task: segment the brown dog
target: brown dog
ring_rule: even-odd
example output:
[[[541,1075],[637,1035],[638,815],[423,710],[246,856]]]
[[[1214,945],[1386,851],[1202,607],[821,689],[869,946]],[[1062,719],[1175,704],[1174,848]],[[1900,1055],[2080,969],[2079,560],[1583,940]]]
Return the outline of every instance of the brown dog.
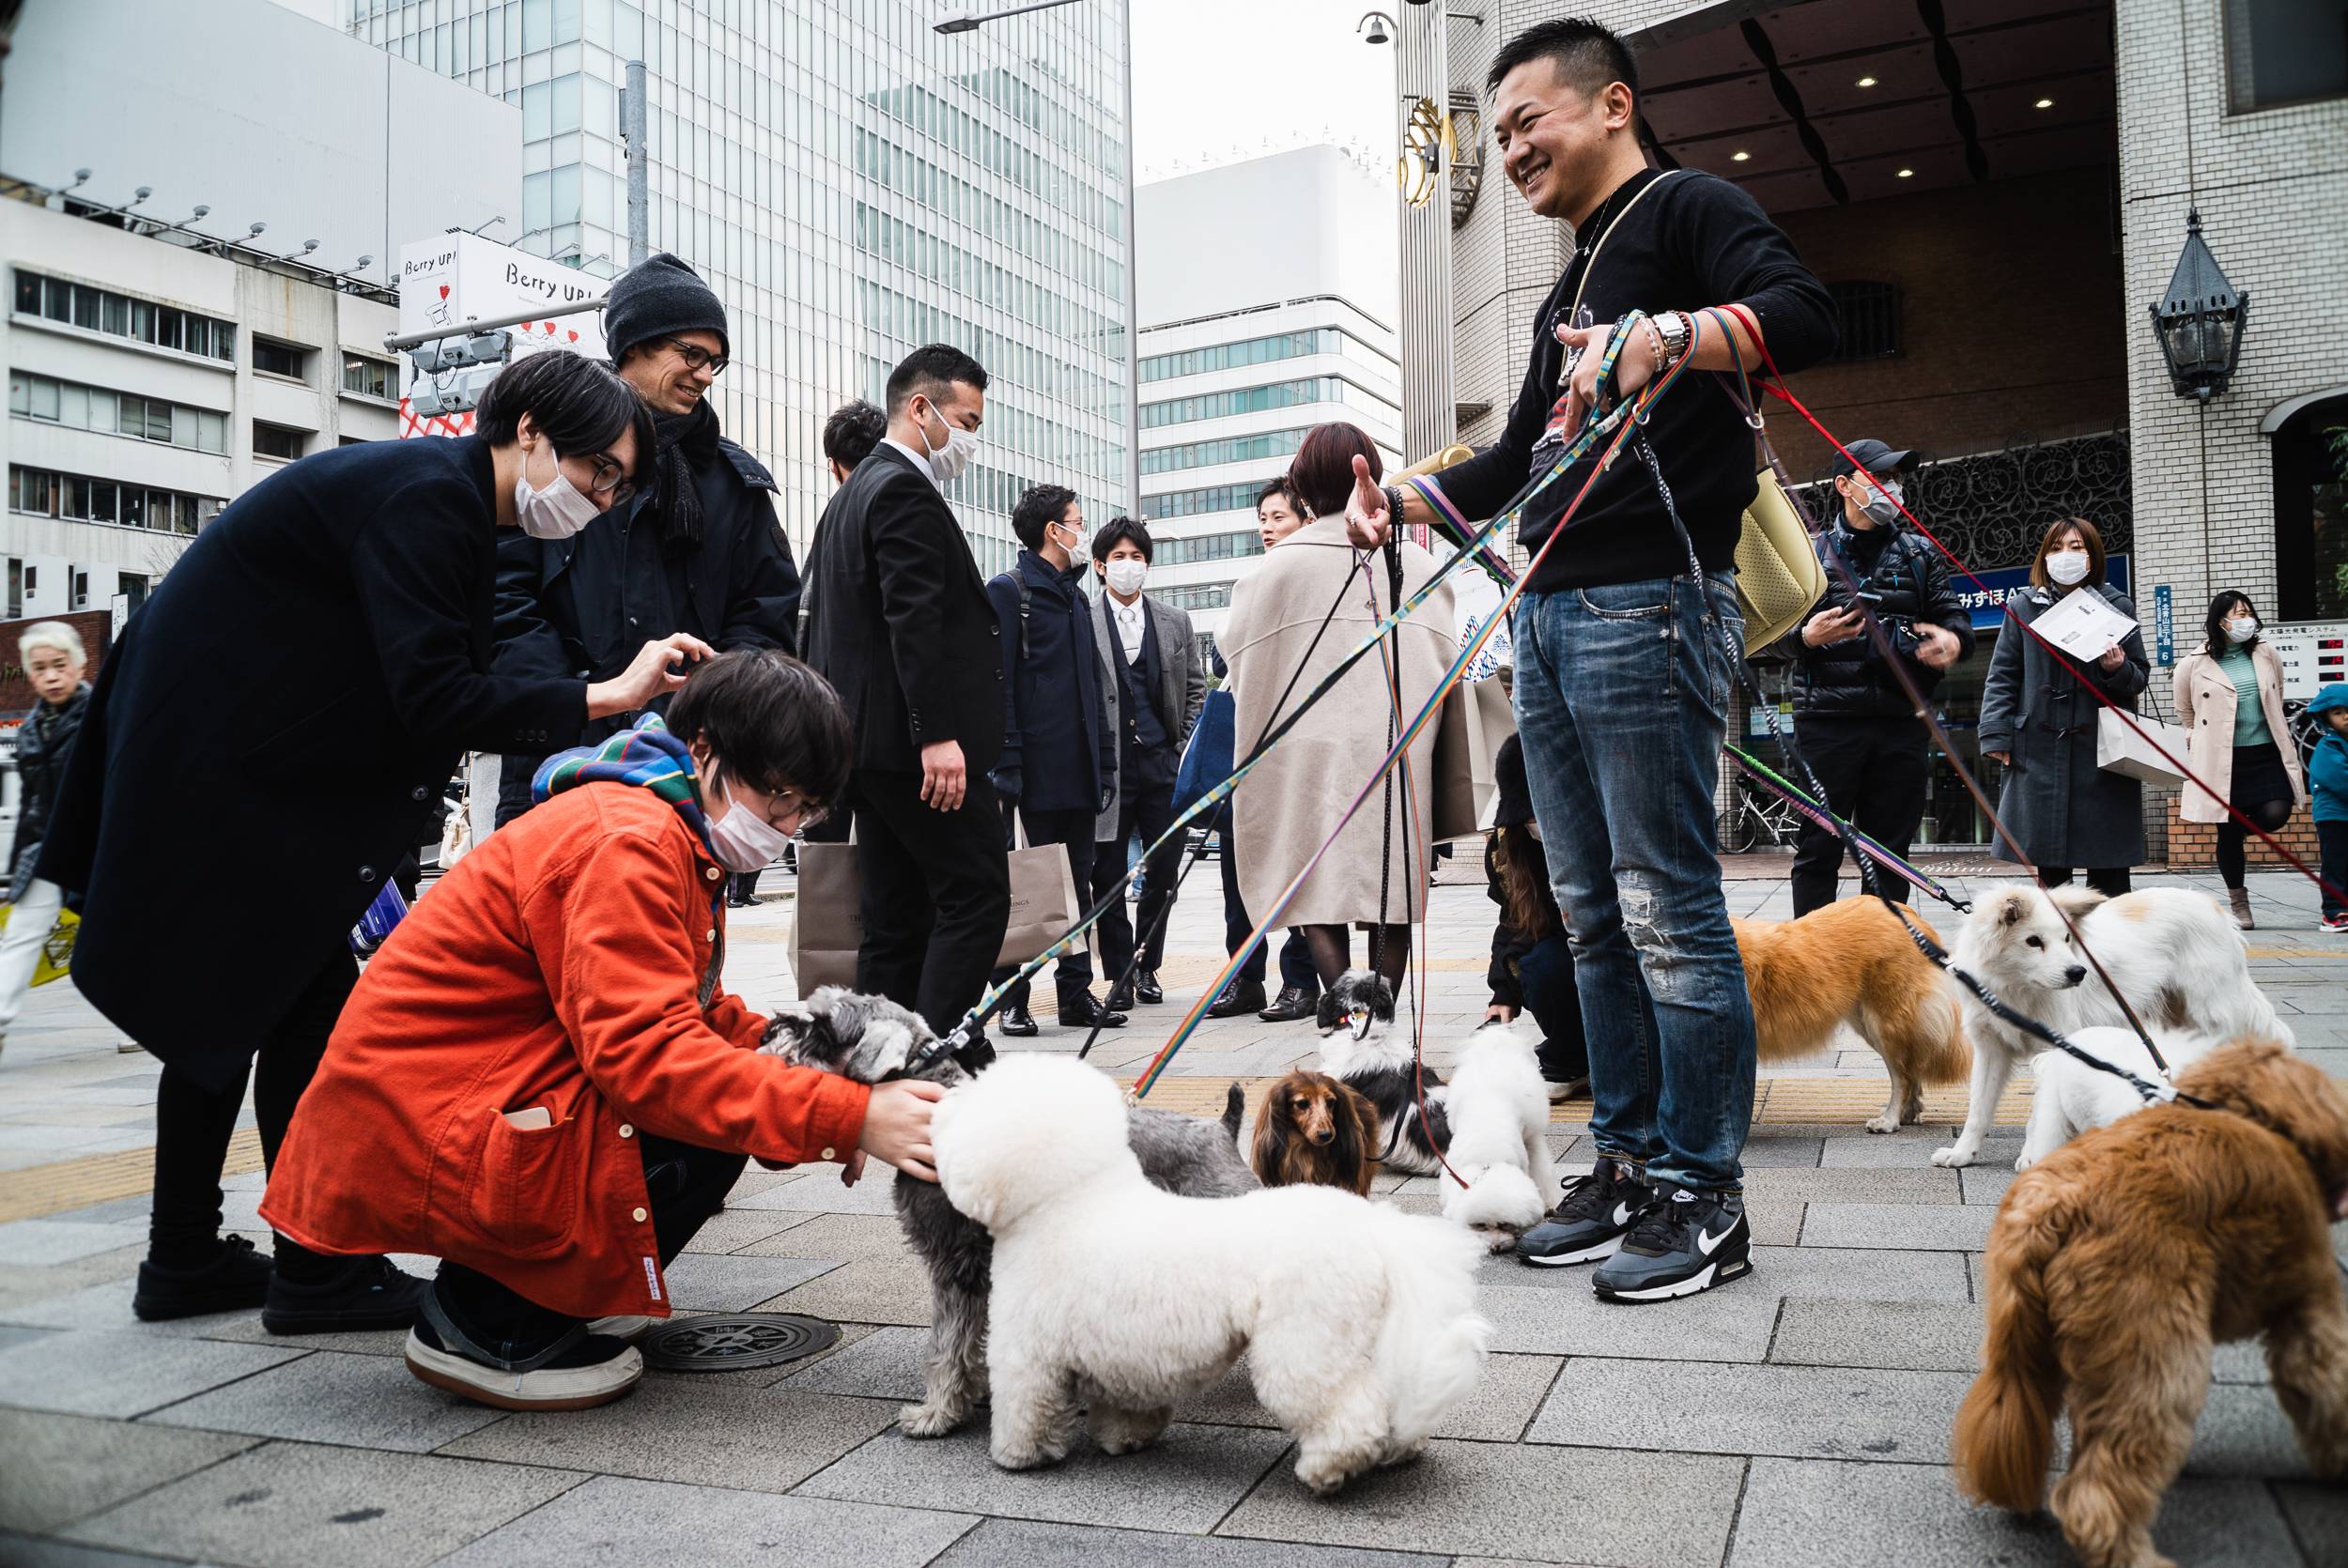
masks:
[[[1318,1071],[1298,1068],[1277,1082],[1268,1091],[1257,1123],[1250,1162],[1264,1187],[1308,1184],[1337,1187],[1367,1196],[1373,1175],[1377,1115],[1368,1099],[1343,1082]]]
[[[2271,1040],[2235,1040],[2180,1072],[2177,1087],[2221,1109],[2176,1103],[2149,1107],[2065,1145],[2016,1180],[2000,1207],[1987,1240],[1987,1327],[1982,1371],[1958,1412],[1953,1447],[1959,1485],[1972,1498],[2020,1513],[2037,1509],[2052,1453],[2054,1415],[2067,1406],[2074,1438],[2069,1469],[2050,1499],[2068,1543],[2088,1568],[2166,1566],[2149,1533],[2163,1493],[2184,1465],[2209,1382],[2213,1343],[2263,1335],[2272,1384],[2314,1469],[2327,1477],[2348,1472],[2348,1313],[2327,1228],[2348,1213],[2348,1104],[2321,1070]]]

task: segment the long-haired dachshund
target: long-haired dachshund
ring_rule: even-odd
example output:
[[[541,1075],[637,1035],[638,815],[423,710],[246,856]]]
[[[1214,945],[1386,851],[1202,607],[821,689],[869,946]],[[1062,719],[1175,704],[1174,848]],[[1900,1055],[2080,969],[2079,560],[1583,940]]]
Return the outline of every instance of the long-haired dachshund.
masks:
[[[1267,1094],[1257,1123],[1250,1162],[1263,1186],[1326,1185],[1367,1196],[1373,1174],[1377,1113],[1367,1098],[1339,1080],[1318,1071],[1298,1068],[1274,1084]]]

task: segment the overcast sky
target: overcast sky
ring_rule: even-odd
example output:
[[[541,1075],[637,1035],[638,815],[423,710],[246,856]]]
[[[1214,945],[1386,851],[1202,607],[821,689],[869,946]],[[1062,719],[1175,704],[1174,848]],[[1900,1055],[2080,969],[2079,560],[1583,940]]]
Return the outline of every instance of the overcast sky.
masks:
[[[1367,46],[1354,29],[1370,0],[1133,0],[1136,178],[1144,181],[1321,142],[1359,149],[1376,169],[1391,172],[1397,149],[1393,45]],[[1389,2],[1378,7],[1392,15],[1399,7]]]

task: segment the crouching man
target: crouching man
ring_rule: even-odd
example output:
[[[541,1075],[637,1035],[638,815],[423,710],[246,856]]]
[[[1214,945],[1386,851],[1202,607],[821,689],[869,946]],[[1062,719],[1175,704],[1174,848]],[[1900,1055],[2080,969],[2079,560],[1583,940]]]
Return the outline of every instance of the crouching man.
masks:
[[[642,1359],[628,1340],[672,1311],[663,1270],[721,1203],[750,1155],[771,1162],[838,1161],[852,1184],[871,1157],[932,1180],[929,1123],[936,1084],[900,1081],[871,1088],[755,1053],[767,1022],[720,988],[727,873],[766,864],[796,827],[818,818],[844,783],[852,748],[842,705],[822,677],[789,656],[764,649],[725,654],[700,667],[660,720],[548,761],[535,786],[544,804],[476,848],[423,898],[365,970],[292,1123],[262,1207],[270,1224],[317,1251],[334,1253],[422,1253],[444,1258],[406,1349],[408,1367],[425,1382],[504,1409],[579,1409],[619,1397],[641,1376]]]

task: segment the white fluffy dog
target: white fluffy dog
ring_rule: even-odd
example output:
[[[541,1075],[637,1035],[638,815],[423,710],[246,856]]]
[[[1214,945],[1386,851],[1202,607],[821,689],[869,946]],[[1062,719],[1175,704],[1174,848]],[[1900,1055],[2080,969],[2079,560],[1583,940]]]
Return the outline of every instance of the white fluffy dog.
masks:
[[[1453,1174],[1442,1174],[1444,1218],[1477,1232],[1496,1253],[1509,1250],[1517,1237],[1541,1220],[1555,1177],[1546,1138],[1550,1102],[1537,1059],[1537,1037],[1521,1022],[1485,1026],[1474,1035],[1448,1084],[1447,1102],[1450,1141],[1445,1156]]]
[[[2014,1168],[2024,1172],[2078,1134],[2106,1126],[2145,1106],[2142,1096],[2124,1080],[2051,1047],[2032,1057],[2033,1095],[2023,1147]],[[2156,1084],[2221,1043],[2211,1037],[2158,1032],[2154,1039],[2170,1070],[2164,1075],[2133,1030],[2124,1027],[2098,1025],[2068,1032],[2067,1038],[2094,1055]]]
[[[2142,889],[2109,900],[2083,889],[2061,888],[2052,897],[2030,886],[2011,886],[1985,899],[1965,922],[1954,956],[1954,965],[1975,975],[2008,1007],[2067,1035],[2095,1025],[2125,1025],[2125,1016],[2087,962],[2053,905],[2058,898],[2139,1019],[2157,1036],[2173,1034],[2220,1041],[2249,1034],[2293,1043],[2294,1038],[2250,978],[2243,938],[2227,915],[2206,895],[2181,888]],[[1969,992],[1960,992],[1973,1055],[1967,1122],[1955,1144],[1932,1153],[1935,1165],[1964,1166],[1973,1162],[2010,1075],[2020,1062],[2040,1052],[2042,1041],[1991,1015]]]
[[[1014,1470],[1059,1461],[1070,1450],[1082,1406],[1094,1439],[1110,1454],[1143,1447],[1164,1429],[1177,1402],[1213,1383],[1244,1353],[1257,1397],[1302,1447],[1295,1474],[1321,1494],[1372,1468],[1413,1457],[1446,1413],[1477,1386],[1491,1328],[1474,1309],[1474,1277],[1482,1247],[1463,1230],[1322,1186],[1284,1187],[1225,1199],[1182,1198],[1148,1184],[1128,1146],[1123,1095],[1112,1079],[1072,1060],[1013,1053],[939,1101],[932,1132],[942,1186],[954,1206],[994,1237],[989,1367],[994,1461]]]

